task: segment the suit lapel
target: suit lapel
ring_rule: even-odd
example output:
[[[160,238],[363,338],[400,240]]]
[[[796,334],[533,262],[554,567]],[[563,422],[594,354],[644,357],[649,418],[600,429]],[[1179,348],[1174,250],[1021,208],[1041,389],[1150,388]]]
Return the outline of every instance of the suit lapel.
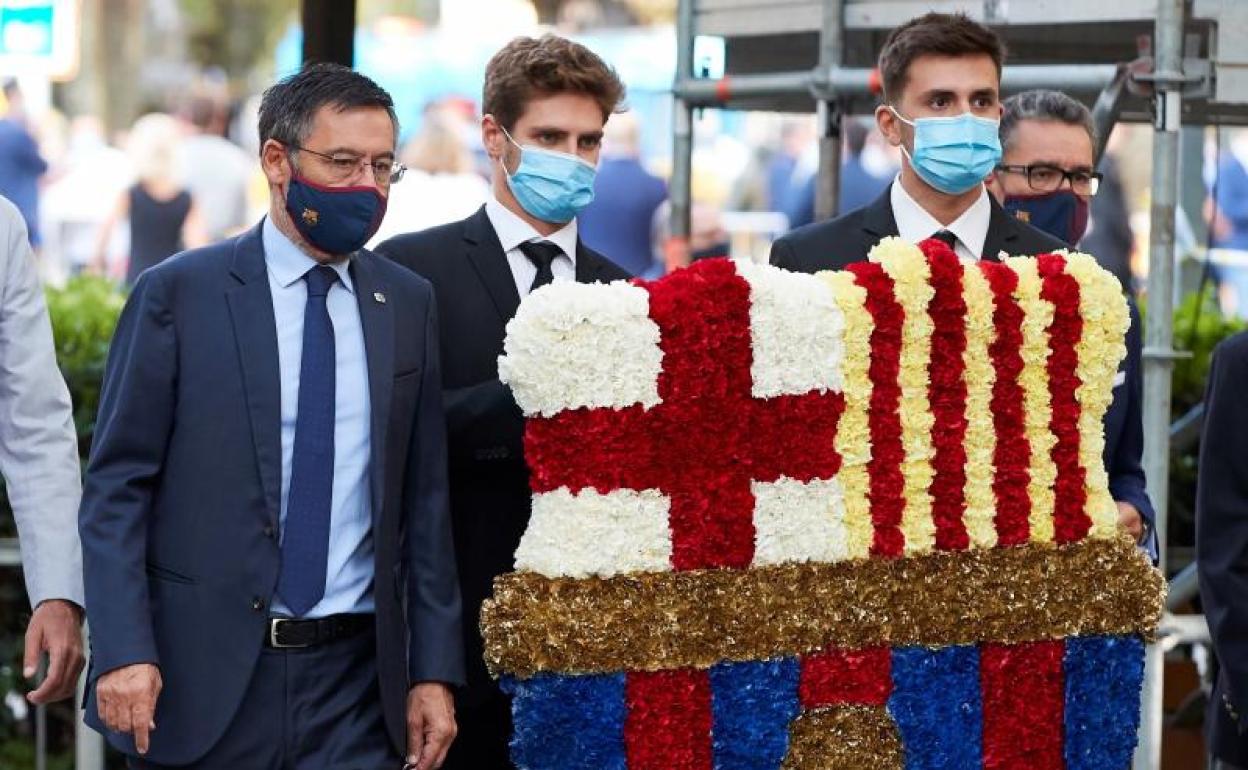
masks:
[[[465,222],[464,231],[468,258],[488,292],[501,320],[504,324],[514,316],[520,301],[514,278],[499,240],[483,206]]]
[[[996,201],[990,194],[989,198],[991,209],[990,220],[981,257],[986,261],[1000,261],[1001,251],[1010,256],[1016,255],[1014,245],[1019,236],[1017,223]]]
[[[375,525],[383,504],[386,436],[392,395],[394,368],[394,343],[395,325],[391,301],[386,301],[386,287],[376,273],[373,254],[362,250],[351,259],[351,270],[364,338],[368,373],[370,405],[370,487]]]
[[[279,522],[282,457],[281,442],[281,403],[279,358],[272,298],[265,265],[260,225],[242,236],[236,243],[231,273],[240,284],[227,290],[226,295],[241,367],[253,441],[270,524],[276,528]]]
[[[878,198],[866,208],[863,213],[862,228],[869,244],[868,250],[884,237],[899,236],[899,231],[891,204],[891,183]],[[866,258],[865,251],[862,259]]]
[[[577,283],[590,283],[601,280],[602,265],[600,260],[584,246],[583,242],[578,238],[576,246],[575,279]]]

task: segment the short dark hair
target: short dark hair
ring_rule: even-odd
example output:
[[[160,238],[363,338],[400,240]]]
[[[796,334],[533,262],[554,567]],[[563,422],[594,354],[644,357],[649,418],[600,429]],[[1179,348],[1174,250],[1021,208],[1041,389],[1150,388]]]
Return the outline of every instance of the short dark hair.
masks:
[[[1003,102],[1003,111],[999,130],[1002,146],[1007,148],[1011,145],[1018,123],[1023,120],[1053,121],[1082,128],[1086,131],[1094,147],[1097,140],[1097,132],[1090,112],[1085,105],[1064,93],[1047,89],[1034,89],[1011,96]]]
[[[313,63],[305,66],[301,71],[285,78],[267,89],[263,94],[259,110],[258,130],[261,148],[269,138],[288,145],[301,145],[311,131],[315,114],[321,107],[330,106],[339,111],[373,107],[385,109],[394,125],[396,141],[399,133],[399,126],[391,95],[371,79],[345,66],[329,63]]]
[[[994,61],[999,80],[1006,54],[1004,43],[994,31],[961,13],[949,14],[931,12],[908,22],[892,30],[887,37],[878,59],[878,66],[883,84],[885,99],[890,101],[897,98],[906,85],[909,67],[914,60],[925,55],[952,56],[987,55]]]
[[[492,115],[503,128],[511,130],[531,100],[562,93],[576,93],[592,97],[601,109],[604,123],[620,108],[625,96],[625,88],[615,71],[587,47],[556,35],[546,34],[539,38],[519,37],[512,40],[492,57],[486,66],[482,105],[483,113]]]

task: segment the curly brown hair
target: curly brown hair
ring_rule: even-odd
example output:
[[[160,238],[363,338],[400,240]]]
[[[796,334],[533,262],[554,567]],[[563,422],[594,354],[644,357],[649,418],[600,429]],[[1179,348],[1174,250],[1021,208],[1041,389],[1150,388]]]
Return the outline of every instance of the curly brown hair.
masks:
[[[563,93],[576,93],[592,97],[601,109],[604,122],[622,106],[626,90],[614,69],[583,45],[552,34],[546,34],[539,38],[519,37],[512,40],[492,57],[486,67],[482,107],[483,113],[492,115],[499,124],[510,131],[532,99]]]
[[[882,48],[878,62],[886,100],[897,100],[907,81],[910,64],[923,55],[950,56],[987,55],[994,61],[999,79],[1006,54],[1004,43],[993,30],[972,20],[964,14],[946,14],[931,12],[901,25],[890,32]]]

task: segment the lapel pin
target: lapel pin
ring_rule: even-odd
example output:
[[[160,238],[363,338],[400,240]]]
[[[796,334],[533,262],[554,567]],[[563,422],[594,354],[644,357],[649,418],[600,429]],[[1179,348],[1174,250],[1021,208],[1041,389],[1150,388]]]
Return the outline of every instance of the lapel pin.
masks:
[[[381,292],[374,292],[373,297],[376,302],[382,304],[386,304],[386,296]]]

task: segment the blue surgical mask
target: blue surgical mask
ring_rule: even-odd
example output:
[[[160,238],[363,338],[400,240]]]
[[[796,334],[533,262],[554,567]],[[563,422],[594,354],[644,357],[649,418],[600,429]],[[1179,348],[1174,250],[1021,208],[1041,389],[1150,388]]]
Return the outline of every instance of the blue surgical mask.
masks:
[[[1087,200],[1069,190],[1058,190],[1049,193],[1023,196],[1005,196],[1003,208],[1018,219],[1052,235],[1073,247],[1082,239],[1087,227],[1089,216],[1089,204]]]
[[[570,221],[594,199],[595,166],[577,156],[541,148],[518,145],[504,128],[503,134],[521,150],[520,164],[514,173],[508,173],[504,162],[500,159],[510,189],[523,209],[538,220],[560,224]]]
[[[889,106],[898,119],[914,128],[914,149],[912,155],[902,146],[911,166],[921,179],[936,190],[952,195],[965,193],[984,181],[1001,160],[1002,152],[999,137],[999,122],[967,113],[954,117],[925,117],[912,121],[905,118],[894,108]]]
[[[333,255],[348,255],[363,247],[376,232],[385,214],[388,201],[375,186],[330,187],[317,184],[293,174],[286,193],[286,209],[294,225],[305,240],[317,249]]]

